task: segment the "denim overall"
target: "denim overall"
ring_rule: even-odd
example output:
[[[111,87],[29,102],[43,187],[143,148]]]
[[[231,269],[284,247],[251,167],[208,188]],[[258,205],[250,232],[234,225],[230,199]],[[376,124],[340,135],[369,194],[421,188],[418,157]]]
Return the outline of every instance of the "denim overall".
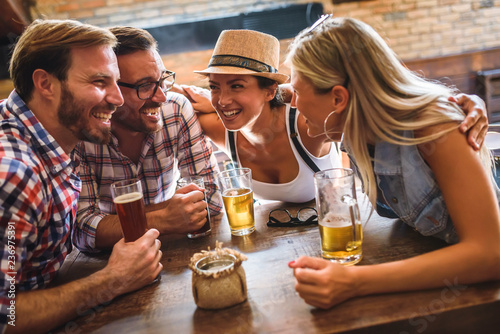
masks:
[[[425,236],[433,236],[441,239],[449,243],[458,243],[458,236],[451,220],[442,194],[432,171],[421,155],[416,145],[407,146],[391,144],[386,142],[381,142],[375,145],[374,154],[374,171],[378,185],[377,204],[377,212],[382,216],[393,218],[398,218]],[[413,132],[405,131],[403,135],[407,138],[413,137]],[[495,183],[497,198],[499,198],[500,191]]]

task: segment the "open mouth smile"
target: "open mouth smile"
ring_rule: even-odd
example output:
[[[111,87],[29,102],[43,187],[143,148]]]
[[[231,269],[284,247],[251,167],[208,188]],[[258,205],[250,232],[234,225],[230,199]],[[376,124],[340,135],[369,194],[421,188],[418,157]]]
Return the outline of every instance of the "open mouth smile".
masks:
[[[236,115],[240,113],[242,111],[240,110],[230,110],[226,111],[220,111],[222,112],[224,116],[229,117],[235,116]]]
[[[112,116],[112,113],[106,113],[96,112],[98,113],[93,113],[92,115],[99,120],[105,123],[108,123],[110,120]]]
[[[142,111],[141,112],[141,113],[147,115],[145,116],[149,116],[158,117],[160,110],[161,109],[155,108],[153,109],[146,109]]]

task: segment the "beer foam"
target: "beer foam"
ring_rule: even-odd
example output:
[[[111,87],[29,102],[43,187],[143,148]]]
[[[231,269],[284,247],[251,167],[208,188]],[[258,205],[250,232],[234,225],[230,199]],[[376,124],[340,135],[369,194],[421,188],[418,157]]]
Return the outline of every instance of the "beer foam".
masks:
[[[225,197],[237,197],[247,195],[251,193],[252,191],[251,189],[247,188],[235,188],[233,189],[229,189],[224,192],[222,196]]]
[[[141,199],[143,196],[143,194],[139,192],[134,192],[132,193],[124,194],[114,198],[114,203],[119,204],[123,204],[135,201]]]
[[[350,226],[352,225],[351,221],[351,217],[349,216],[340,215],[332,212],[327,212],[324,216],[319,222],[320,225],[330,227],[341,227]]]

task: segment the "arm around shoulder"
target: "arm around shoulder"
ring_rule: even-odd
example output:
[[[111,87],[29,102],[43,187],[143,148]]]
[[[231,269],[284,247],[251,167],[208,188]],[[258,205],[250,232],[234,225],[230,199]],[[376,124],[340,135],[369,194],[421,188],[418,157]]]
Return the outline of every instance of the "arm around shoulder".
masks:
[[[216,113],[212,113],[210,114],[198,114],[197,116],[203,131],[208,138],[212,141],[220,148],[225,149],[225,137],[226,129],[220,119]]]

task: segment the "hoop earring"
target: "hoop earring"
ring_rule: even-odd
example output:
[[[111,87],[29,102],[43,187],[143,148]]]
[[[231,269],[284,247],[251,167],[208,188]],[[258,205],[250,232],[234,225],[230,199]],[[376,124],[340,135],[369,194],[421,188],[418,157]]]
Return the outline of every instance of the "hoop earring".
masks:
[[[332,141],[334,141],[334,139],[333,139],[328,135],[328,131],[326,129],[327,122],[330,116],[336,113],[336,110],[333,110],[327,117],[324,121],[324,133],[328,138],[329,139]]]
[[[310,138],[315,138],[324,135],[326,135],[329,140],[334,141],[334,139],[333,139],[328,135],[328,131],[326,129],[326,125],[329,118],[329,117],[335,113],[336,113],[336,110],[333,111],[329,113],[329,114],[324,121],[324,132],[313,136]]]

